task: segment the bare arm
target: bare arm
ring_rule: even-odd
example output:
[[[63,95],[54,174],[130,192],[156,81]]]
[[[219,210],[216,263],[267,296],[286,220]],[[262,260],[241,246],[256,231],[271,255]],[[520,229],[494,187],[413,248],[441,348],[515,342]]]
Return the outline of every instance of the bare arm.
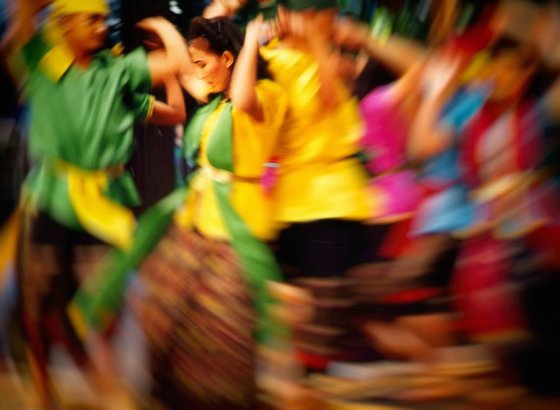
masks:
[[[411,129],[408,147],[408,151],[411,158],[422,160],[438,154],[447,148],[452,141],[453,135],[453,129],[441,122],[441,114],[445,105],[456,90],[458,71],[458,64],[446,61],[438,61],[434,64],[424,69],[428,71],[425,75],[426,84],[422,84],[422,79],[420,87],[424,86],[424,92],[425,96],[421,103],[414,120],[411,125]]]
[[[421,88],[419,85],[422,79],[422,74],[425,67],[426,58],[416,63],[404,73],[399,79],[394,82],[393,89],[393,96],[398,102],[410,97],[417,97],[421,96]]]
[[[288,10],[279,5],[275,25],[272,31],[282,38],[304,45],[313,55],[317,63],[319,82],[319,87],[318,92],[323,108],[327,111],[339,106],[344,97],[337,86],[342,81],[338,74],[337,59],[331,48],[331,43],[328,32],[321,28],[321,22],[314,18],[310,19],[302,13]]]
[[[178,78],[180,86],[191,96],[200,103],[204,103],[208,102],[208,86],[204,81],[196,76],[195,71],[195,67],[190,58],[190,56],[187,51],[185,58],[181,63]]]
[[[2,48],[5,54],[8,55],[28,42],[34,35],[37,29],[35,22],[35,18],[41,9],[47,6],[52,1],[48,0],[19,0],[13,3],[13,8],[9,13],[9,27],[2,41]]]
[[[401,75],[407,71],[426,56],[426,49],[419,43],[412,40],[397,36],[391,36],[385,43],[371,36],[367,25],[359,23],[347,18],[343,18],[337,22],[336,27],[335,40],[338,44],[357,49],[360,48],[367,52],[369,55],[384,65],[398,75]]]
[[[384,45],[380,41],[370,37],[369,36],[363,48],[373,57],[394,72],[399,75],[407,71],[413,66],[424,58],[426,54],[426,50],[417,42],[397,36],[392,36]]]
[[[255,89],[257,81],[257,72],[259,45],[259,35],[263,22],[263,18],[260,14],[254,21],[250,22],[247,28],[244,44],[239,54],[232,76],[230,88],[230,96],[233,106],[240,110],[245,112],[258,121],[263,121],[263,110],[261,104],[258,99]]]
[[[420,160],[424,160],[440,153],[450,144],[452,137],[452,130],[440,123],[440,116],[444,105],[447,100],[446,96],[440,95],[441,96],[434,95],[421,102],[420,107],[412,124],[408,147],[408,152],[411,158]]]
[[[185,122],[186,118],[186,112],[184,100],[181,88],[176,77],[169,77],[165,82],[165,88],[167,99],[167,103],[160,101],[156,101],[152,115],[149,121],[151,124],[158,125],[164,125],[168,126],[181,124]]]
[[[148,65],[153,86],[163,85],[168,76],[174,76],[181,72],[183,64],[188,59],[188,55],[185,42],[181,35],[170,22],[160,17],[144,19],[137,26],[156,36],[161,42],[163,49],[151,52],[148,56]]]
[[[223,16],[229,17],[233,16],[246,4],[246,0],[213,0],[209,5],[204,8],[202,16],[208,19]]]
[[[329,42],[324,38],[318,36],[311,40],[311,46],[313,54],[317,60],[318,66],[319,84],[320,82],[319,94],[324,107],[326,110],[333,109],[339,106],[343,101],[340,91],[336,86],[340,81],[337,71],[335,58],[331,51]]]

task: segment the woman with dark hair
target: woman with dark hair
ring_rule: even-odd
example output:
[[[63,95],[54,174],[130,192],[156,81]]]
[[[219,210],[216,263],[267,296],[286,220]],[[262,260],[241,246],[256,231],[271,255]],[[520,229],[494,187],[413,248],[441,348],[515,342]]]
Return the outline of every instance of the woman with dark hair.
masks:
[[[201,17],[192,20],[187,38],[190,61],[181,80],[186,90],[207,101],[197,109],[186,128],[183,143],[185,158],[194,170],[184,187],[178,189],[146,213],[139,222],[134,244],[129,254],[110,258],[112,276],[103,281],[104,288],[91,293],[85,290],[76,301],[82,312],[88,312],[91,325],[103,325],[97,318],[106,318],[107,302],[121,299],[126,273],[132,265],[139,265],[148,293],[141,310],[142,325],[146,332],[155,399],[166,408],[221,409],[246,409],[253,405],[255,339],[264,340],[268,337],[266,281],[281,279],[273,256],[264,242],[271,239],[274,233],[268,212],[269,200],[263,193],[260,182],[263,167],[275,142],[278,129],[283,122],[287,104],[282,88],[264,77],[267,72],[257,56],[262,17],[248,25],[244,42],[240,30],[227,18],[205,19]],[[200,93],[202,83],[205,93]]]

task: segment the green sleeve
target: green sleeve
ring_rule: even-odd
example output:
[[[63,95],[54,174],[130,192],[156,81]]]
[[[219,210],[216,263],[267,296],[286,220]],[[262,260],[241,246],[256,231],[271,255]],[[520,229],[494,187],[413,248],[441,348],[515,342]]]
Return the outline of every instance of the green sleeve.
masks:
[[[52,47],[45,40],[42,32],[38,31],[32,38],[32,39],[23,46],[21,50],[21,60],[25,66],[29,73],[36,71],[40,63],[43,58],[48,52]]]
[[[142,48],[138,48],[123,57],[123,63],[129,79],[128,84],[129,90],[132,94],[141,93],[139,94],[149,93],[152,86],[150,73],[148,65],[148,59],[146,51]]]
[[[131,107],[135,114],[136,121],[148,120],[153,109],[154,103],[154,98],[150,95],[151,87],[151,79],[148,64],[147,54],[143,48],[138,48],[133,51],[122,58],[122,63],[127,76],[127,91],[131,97]]]
[[[148,122],[152,115],[154,109],[155,103],[155,98],[153,95],[146,93],[136,93],[132,95],[132,102],[136,120]]]

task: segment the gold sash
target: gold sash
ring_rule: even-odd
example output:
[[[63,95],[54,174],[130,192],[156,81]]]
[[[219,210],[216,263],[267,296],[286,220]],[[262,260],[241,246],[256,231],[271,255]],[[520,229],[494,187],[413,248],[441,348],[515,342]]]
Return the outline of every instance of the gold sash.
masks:
[[[83,225],[85,229],[106,242],[121,249],[129,249],[136,223],[135,218],[131,210],[122,205],[107,198],[104,194],[109,182],[110,177],[120,175],[124,170],[123,165],[100,170],[90,171],[79,168],[71,164],[61,161],[56,161],[55,169],[66,174],[68,179],[68,187],[70,200],[79,222]]]

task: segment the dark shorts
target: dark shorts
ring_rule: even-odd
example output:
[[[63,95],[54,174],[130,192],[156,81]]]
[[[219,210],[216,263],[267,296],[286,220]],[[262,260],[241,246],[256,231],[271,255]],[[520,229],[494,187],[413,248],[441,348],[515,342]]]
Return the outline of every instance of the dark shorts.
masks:
[[[105,243],[84,230],[75,230],[64,226],[56,221],[47,214],[41,212],[31,221],[30,235],[29,239],[31,243],[42,245],[51,245],[62,248],[68,247],[79,246],[101,245]]]
[[[276,257],[288,280],[300,277],[310,277],[323,278],[341,276],[351,267],[358,263],[361,253],[363,234],[363,225],[355,221],[330,219],[293,224],[281,231],[276,246]]]

